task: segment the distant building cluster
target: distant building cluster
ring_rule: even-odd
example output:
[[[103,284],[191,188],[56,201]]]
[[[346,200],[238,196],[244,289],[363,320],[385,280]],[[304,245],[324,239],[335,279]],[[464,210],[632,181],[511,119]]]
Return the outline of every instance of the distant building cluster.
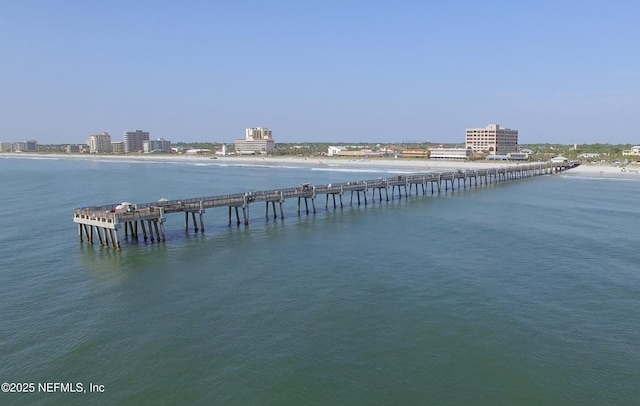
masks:
[[[0,142],[0,152],[33,152],[37,151],[38,147],[37,141],[33,140],[24,140],[26,141],[10,143],[12,142]]]
[[[462,160],[483,158],[498,160],[527,160],[532,151],[518,149],[518,130],[506,128],[496,124],[490,124],[483,128],[466,128],[464,147],[450,147],[442,145],[425,148],[403,149],[380,146],[374,150],[353,146],[329,146],[326,155],[331,156],[359,157],[389,156],[457,160]],[[151,140],[149,132],[141,130],[123,132],[122,141],[114,141],[108,132],[89,135],[86,144],[67,145],[66,149],[68,153],[85,153],[96,154],[167,153],[172,152],[171,142],[162,138]],[[245,128],[245,137],[234,141],[236,155],[272,154],[275,150],[275,143],[271,129],[264,127]],[[35,152],[38,148],[36,140],[26,140],[22,142],[9,143],[5,142],[0,143],[0,152]],[[207,155],[214,152],[207,149],[193,149],[185,152],[189,155]],[[640,156],[640,146],[635,146],[630,150],[624,150],[623,155]],[[221,150],[215,151],[216,155],[228,155],[225,145]]]
[[[66,148],[68,152],[87,152],[93,154],[112,154],[147,153],[166,153],[171,152],[171,142],[161,138],[157,140],[150,140],[149,133],[141,130],[124,132],[123,137],[123,141],[112,141],[110,134],[106,132],[99,134],[90,135],[87,141],[86,147],[81,145],[70,145]]]
[[[465,147],[449,147],[442,145],[417,149],[404,149],[396,151],[391,151],[391,155],[414,158],[422,158],[456,160],[465,160],[475,158],[481,158],[507,160],[527,160],[531,151],[518,151],[518,131],[502,127],[497,124],[490,124],[484,128],[472,128],[466,129]],[[379,153],[368,150],[355,150],[339,146],[328,146],[327,156],[371,156]],[[389,155],[388,149],[385,153]]]

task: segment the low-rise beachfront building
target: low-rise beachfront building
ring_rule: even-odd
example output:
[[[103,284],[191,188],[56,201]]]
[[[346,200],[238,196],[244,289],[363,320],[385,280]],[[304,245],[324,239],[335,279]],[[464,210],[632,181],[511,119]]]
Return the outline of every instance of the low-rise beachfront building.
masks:
[[[521,151],[519,152],[511,152],[506,154],[508,160],[517,161],[527,161],[529,158],[529,154]]]
[[[430,148],[430,159],[452,159],[465,160],[473,157],[474,153],[473,149],[467,148],[451,148],[439,147]]]
[[[496,161],[497,160],[502,161],[506,161],[508,158],[506,154],[502,155],[490,154],[485,157],[486,160]]]
[[[235,139],[235,149],[237,154],[269,154],[275,152],[275,143],[272,136],[272,132],[270,129],[263,127],[258,127],[254,128],[246,128],[245,139]]]
[[[346,156],[359,157],[363,157],[367,154],[365,150],[348,150],[344,149],[346,150],[342,150],[336,155],[339,156]]]
[[[466,129],[466,138],[465,147],[471,149],[475,152],[485,152],[492,154],[500,155],[518,151],[518,130],[514,130],[503,127],[497,124],[490,124],[484,128],[470,128]]]
[[[155,140],[147,140],[143,142],[143,149],[144,153],[169,153],[172,151],[171,146],[171,142],[162,138]]]
[[[66,146],[66,153],[79,153],[80,151],[80,145],[76,144],[70,144]]]
[[[557,156],[550,159],[551,163],[556,164],[565,164],[569,163],[569,159],[565,157],[560,155],[561,156]]]
[[[576,157],[583,159],[596,159],[600,157],[600,154],[598,153],[584,153],[580,154]]]
[[[101,134],[90,135],[87,142],[89,146],[89,152],[97,154],[110,153],[112,152],[112,148],[111,137],[106,131]]]
[[[216,150],[215,153],[215,155],[221,156],[225,156],[227,155],[226,146],[225,144],[222,144],[221,148]]]
[[[623,152],[623,156],[640,156],[640,146],[634,146],[630,149],[632,150],[624,150]]]
[[[112,142],[112,153],[117,154],[124,154],[125,152],[125,146],[124,142]]]
[[[209,149],[197,148],[199,149],[189,149],[185,151],[185,154],[190,156],[199,155],[209,155],[211,154],[211,150]]]
[[[348,149],[344,147],[329,147],[328,149],[327,156],[357,157],[380,157],[384,155],[381,151],[374,151],[370,149]]]
[[[341,154],[339,153],[345,150],[345,148],[344,147],[334,146],[328,146],[327,155],[327,156],[331,157],[332,156],[337,156]]]
[[[402,157],[409,158],[429,158],[430,153],[430,149],[405,149],[401,151],[401,153]]]
[[[491,154],[486,156],[485,159],[488,160],[497,160],[520,161],[527,161],[529,158],[529,154],[520,152],[513,152],[511,153],[498,155],[496,154]]]

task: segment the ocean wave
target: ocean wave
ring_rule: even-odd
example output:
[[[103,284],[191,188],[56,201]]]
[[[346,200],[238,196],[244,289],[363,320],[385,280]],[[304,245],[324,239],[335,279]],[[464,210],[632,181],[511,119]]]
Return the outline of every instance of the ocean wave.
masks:
[[[368,168],[366,169],[358,168],[322,167],[314,167],[310,169],[314,171],[329,172],[334,172],[357,173],[379,173],[402,174],[410,174],[423,173],[427,173],[430,171],[411,170],[407,169],[389,168]]]
[[[56,157],[46,157],[26,156],[2,156],[2,158],[9,159],[20,159],[39,160],[60,160],[60,158]]]
[[[335,172],[358,173],[379,173],[384,172],[386,170],[373,168],[369,169],[347,168],[342,168],[334,167],[330,168],[322,167],[312,167],[311,170],[316,171]]]
[[[606,174],[602,175],[598,174],[590,175],[585,175],[561,174],[560,177],[566,179],[589,180],[604,180],[608,181],[631,182],[636,182],[640,181],[640,175],[632,177],[620,175],[611,175],[607,176]]]

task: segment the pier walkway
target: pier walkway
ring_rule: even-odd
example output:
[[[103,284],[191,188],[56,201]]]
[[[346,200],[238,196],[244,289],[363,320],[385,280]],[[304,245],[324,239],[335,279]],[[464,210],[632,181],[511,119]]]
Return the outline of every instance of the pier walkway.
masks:
[[[354,205],[354,196],[358,205],[376,201],[381,201],[421,194],[433,193],[510,181],[557,172],[572,168],[572,164],[547,163],[523,164],[496,168],[441,172],[430,172],[360,181],[316,185],[302,184],[296,187],[172,200],[162,200],[157,202],[133,204],[129,203],[121,203],[79,208],[74,209],[74,223],[78,223],[78,235],[81,242],[85,240],[90,244],[94,244],[94,233],[100,245],[121,249],[119,231],[123,230],[125,239],[137,240],[141,238],[155,242],[162,242],[166,241],[164,224],[167,214],[185,212],[185,229],[189,230],[189,217],[191,217],[194,232],[204,231],[203,215],[207,209],[228,207],[228,222],[231,227],[235,216],[235,223],[249,225],[249,205],[265,202],[265,216],[272,216],[277,219],[276,203],[279,207],[279,216],[284,219],[283,203],[288,199],[297,199],[297,214],[300,215],[302,202],[306,214],[310,213],[309,202],[312,212],[316,214],[316,200],[324,195],[325,210],[331,205],[335,208],[344,206],[344,197],[348,196],[350,205]],[[242,221],[239,213],[242,209]]]

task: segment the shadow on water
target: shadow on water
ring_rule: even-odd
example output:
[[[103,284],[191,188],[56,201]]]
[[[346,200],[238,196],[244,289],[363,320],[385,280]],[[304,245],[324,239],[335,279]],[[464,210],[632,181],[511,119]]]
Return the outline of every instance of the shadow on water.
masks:
[[[80,244],[77,253],[77,259],[81,268],[85,270],[89,275],[104,279],[105,277],[113,283],[117,283],[127,278],[129,274],[138,272],[153,271],[153,263],[160,264],[167,262],[168,250],[165,244],[133,243],[129,244],[125,243],[122,250],[118,250],[98,245],[90,245],[86,244]]]

